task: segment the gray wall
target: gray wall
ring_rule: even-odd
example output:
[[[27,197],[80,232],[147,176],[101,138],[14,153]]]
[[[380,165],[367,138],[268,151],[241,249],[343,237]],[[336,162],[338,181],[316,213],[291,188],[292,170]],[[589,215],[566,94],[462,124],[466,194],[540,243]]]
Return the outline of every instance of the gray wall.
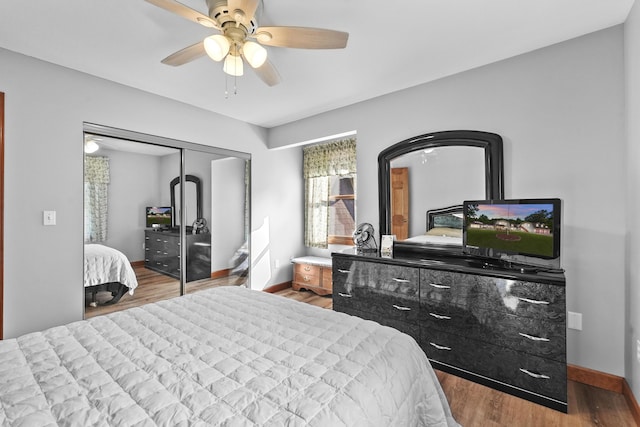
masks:
[[[234,267],[230,262],[236,252],[245,242],[245,235],[243,226],[245,213],[244,209],[245,205],[245,161],[237,158],[227,158],[210,161],[210,180],[214,183],[211,187],[212,213],[209,227],[211,232],[212,240],[212,271],[219,271]]]
[[[640,208],[640,195],[637,191],[640,187],[640,119],[640,53],[640,5],[636,1],[625,24],[625,65],[627,104],[626,114],[627,124],[627,169],[628,173],[627,186],[627,245],[628,249],[626,264],[627,279],[626,306],[626,321],[624,330],[626,340],[625,355],[626,378],[637,400],[640,398],[640,361],[637,357],[637,348],[640,337],[640,262],[640,232],[637,225]]]
[[[461,205],[464,200],[481,200],[486,198],[485,179],[485,158],[484,149],[477,147],[440,147],[428,153],[411,153],[391,161],[391,167],[407,167],[409,178],[409,237],[424,235],[427,230],[427,221],[426,214],[429,210],[451,206]]]
[[[297,212],[303,204],[299,190],[282,195],[282,188],[301,188],[299,149],[271,151],[267,149],[264,129],[131,88],[8,51],[0,48],[0,91],[5,92],[5,188],[4,337],[10,338],[29,332],[82,319],[84,310],[83,279],[83,121],[200,144],[252,153],[252,180],[257,193],[252,208],[252,231],[259,233],[261,250],[252,261],[257,267],[251,277],[251,286],[259,289],[291,279],[291,267],[283,262],[275,270],[273,260],[284,260],[303,251],[301,219],[285,217],[281,212]],[[42,210],[57,210],[57,226],[42,226]]]
[[[423,85],[272,129],[269,134],[269,146],[276,147],[350,130],[357,129],[358,183],[357,205],[358,221],[378,225],[377,156],[383,148],[410,137],[433,131],[460,129],[475,129],[499,133],[504,139],[505,169],[505,191],[508,198],[557,197],[563,199],[562,259],[567,279],[567,310],[583,313],[583,331],[568,330],[568,363],[624,376],[625,238],[626,175],[625,170],[626,152],[624,119],[623,27],[618,26]]]
[[[107,239],[103,244],[117,249],[124,253],[130,261],[144,261],[144,255],[143,247],[145,223],[145,207],[158,205],[160,190],[158,178],[160,167],[160,157],[106,149],[101,148],[95,155],[108,157],[110,161],[110,179],[108,201],[108,228]]]

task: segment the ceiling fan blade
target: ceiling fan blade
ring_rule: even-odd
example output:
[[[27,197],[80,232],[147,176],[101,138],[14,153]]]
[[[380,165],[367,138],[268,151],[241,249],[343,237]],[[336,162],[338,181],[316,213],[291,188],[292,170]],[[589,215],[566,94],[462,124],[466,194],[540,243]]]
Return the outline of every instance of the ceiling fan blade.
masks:
[[[294,48],[311,49],[337,49],[346,47],[349,34],[344,32],[325,29],[302,27],[294,27],[274,26],[272,27],[260,27],[256,30],[255,37],[261,44],[271,46]]]
[[[254,69],[254,70],[261,80],[269,86],[273,86],[278,84],[281,80],[280,81],[280,76],[277,70],[268,59],[263,65],[259,67]]]
[[[197,11],[174,0],[145,0],[154,5],[202,25],[211,28],[219,28],[217,22],[208,16]]]
[[[170,55],[161,61],[163,63],[168,65],[177,66],[182,65],[206,55],[206,52],[204,48],[204,40],[195,44],[180,50]]]
[[[233,14],[233,11],[240,10],[244,12],[244,16],[245,24],[249,22],[254,16],[259,4],[259,0],[228,0],[228,8],[230,13]]]

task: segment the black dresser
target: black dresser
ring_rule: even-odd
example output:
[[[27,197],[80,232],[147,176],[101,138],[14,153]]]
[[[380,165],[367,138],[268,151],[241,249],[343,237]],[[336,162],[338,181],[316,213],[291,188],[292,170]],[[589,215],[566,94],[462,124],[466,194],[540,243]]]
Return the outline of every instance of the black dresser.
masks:
[[[398,329],[414,337],[436,368],[566,413],[567,411],[566,324],[565,278],[561,273],[522,273],[462,258],[428,260],[416,258],[383,258],[376,255],[356,255],[333,253],[333,309],[375,321]]]
[[[167,231],[145,230],[145,267],[163,274],[179,279],[180,275],[180,235],[178,231]],[[187,282],[211,277],[211,237],[209,233],[186,234],[187,252],[187,267],[186,278]]]

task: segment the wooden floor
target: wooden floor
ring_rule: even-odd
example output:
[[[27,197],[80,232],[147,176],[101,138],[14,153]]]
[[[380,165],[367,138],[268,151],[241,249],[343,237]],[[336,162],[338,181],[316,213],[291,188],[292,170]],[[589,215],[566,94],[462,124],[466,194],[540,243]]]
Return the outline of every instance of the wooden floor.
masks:
[[[90,299],[85,298],[85,318],[89,318],[146,304],[175,297],[180,295],[180,285],[179,281],[170,277],[142,267],[133,267],[138,281],[138,286],[135,290],[133,295],[125,294],[118,303],[111,305],[106,305],[94,307],[89,306]],[[216,279],[205,279],[189,282],[185,285],[186,294],[211,287],[230,285],[240,285],[244,284],[246,279],[232,276]],[[111,299],[111,294],[107,292],[98,293],[97,300],[99,303]]]
[[[632,427],[636,425],[623,395],[572,381],[568,382],[569,413],[565,414],[489,388],[440,371],[435,371],[449,402],[454,417],[463,427],[580,427],[584,426],[605,427]],[[143,268],[135,268],[139,283],[134,296],[126,295],[115,305],[84,308],[86,318],[173,297],[179,295],[179,282],[168,277]],[[282,296],[328,309],[332,309],[332,296],[320,296],[308,291],[296,291],[288,288],[275,293]],[[187,284],[187,293],[215,286],[241,284],[243,279],[225,278],[213,280],[203,280]]]

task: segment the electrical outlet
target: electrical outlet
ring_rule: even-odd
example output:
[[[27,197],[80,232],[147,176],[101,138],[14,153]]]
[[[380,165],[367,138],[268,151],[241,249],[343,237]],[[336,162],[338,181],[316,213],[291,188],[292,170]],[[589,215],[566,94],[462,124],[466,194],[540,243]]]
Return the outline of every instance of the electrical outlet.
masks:
[[[279,259],[275,259],[274,264],[274,268],[276,269],[280,268],[280,261]]]
[[[637,359],[640,364],[640,340],[637,340]]]
[[[582,313],[568,312],[567,322],[567,326],[569,329],[582,330]]]

